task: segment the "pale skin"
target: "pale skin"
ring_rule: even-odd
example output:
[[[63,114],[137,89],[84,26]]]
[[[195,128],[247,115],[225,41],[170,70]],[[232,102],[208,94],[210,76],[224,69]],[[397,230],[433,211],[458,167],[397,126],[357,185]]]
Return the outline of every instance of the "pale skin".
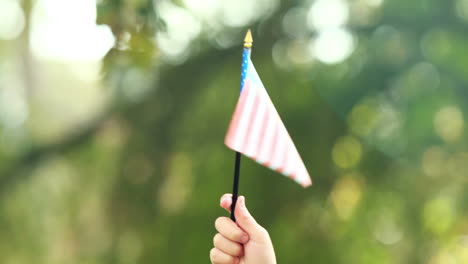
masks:
[[[269,235],[266,229],[259,225],[246,208],[245,201],[245,197],[240,196],[237,201],[235,212],[236,222],[232,221],[229,217],[219,217],[215,222],[215,227],[218,232],[213,239],[214,247],[210,252],[211,264],[276,264],[276,259],[272,243]],[[232,201],[232,194],[226,194],[221,197],[220,206],[230,212],[230,208]]]

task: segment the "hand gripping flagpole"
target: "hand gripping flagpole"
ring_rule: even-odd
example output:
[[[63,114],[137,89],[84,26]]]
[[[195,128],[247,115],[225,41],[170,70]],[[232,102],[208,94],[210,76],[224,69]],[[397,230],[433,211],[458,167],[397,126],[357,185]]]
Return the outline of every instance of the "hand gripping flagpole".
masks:
[[[253,41],[252,35],[250,29],[249,29],[246,34],[244,41],[244,46],[242,60],[241,72],[240,91],[241,92],[244,85],[247,72],[248,62],[250,58],[251,49]],[[234,177],[232,197],[231,212],[230,218],[234,221],[236,221],[234,213],[238,196],[239,179],[240,169],[241,155],[238,151],[235,154],[235,162]]]

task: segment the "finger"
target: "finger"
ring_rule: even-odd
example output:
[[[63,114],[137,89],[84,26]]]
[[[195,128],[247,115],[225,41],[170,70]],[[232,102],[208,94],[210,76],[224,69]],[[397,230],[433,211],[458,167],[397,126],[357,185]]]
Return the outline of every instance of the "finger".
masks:
[[[238,200],[237,205],[235,211],[236,223],[244,230],[249,234],[250,239],[260,242],[266,240],[268,240],[269,236],[267,231],[263,227],[258,224],[254,218],[250,213],[247,208],[245,202],[245,196],[240,196]]]
[[[219,249],[220,250],[229,255],[238,257],[243,255],[243,249],[241,245],[241,244],[232,241],[228,239],[219,233],[214,236],[213,241],[215,248]]]
[[[246,243],[249,239],[249,238],[248,234],[244,231],[234,222],[229,218],[225,217],[219,217],[215,222],[215,227],[218,232],[225,237],[230,240],[239,243]]]
[[[220,200],[220,206],[229,212],[231,212],[231,207],[230,209],[232,202],[232,194],[227,193],[222,196]]]
[[[213,264],[234,264],[238,263],[238,259],[235,257],[229,255],[216,248],[213,248],[210,252],[210,259],[212,263]]]
[[[236,224],[239,226],[253,238],[256,238],[255,240],[259,240],[258,238],[268,237],[266,230],[258,224],[254,218],[250,213],[247,208],[245,204],[245,196],[239,196],[236,205],[235,213],[236,219]],[[225,209],[230,212],[231,210],[232,198],[232,194],[226,193],[221,198],[220,205]]]

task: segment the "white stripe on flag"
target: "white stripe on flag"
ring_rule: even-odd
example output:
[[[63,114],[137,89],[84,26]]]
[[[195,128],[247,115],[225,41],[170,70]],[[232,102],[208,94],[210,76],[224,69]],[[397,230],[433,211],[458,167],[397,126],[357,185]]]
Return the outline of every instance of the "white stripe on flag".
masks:
[[[276,122],[275,130],[277,130],[278,136],[277,141],[273,143],[276,145],[273,150],[273,156],[271,160],[270,168],[274,170],[276,170],[280,168],[281,167],[284,154],[284,151],[286,143],[284,140],[284,132],[281,126],[280,122]]]
[[[245,84],[243,92],[246,92],[246,99],[245,105],[242,112],[240,113],[240,117],[238,126],[236,129],[233,146],[233,148],[237,150],[241,150],[246,137],[248,131],[247,130],[250,118],[252,107],[253,109],[253,102],[255,98],[255,90],[257,89],[251,89],[251,85],[249,84]]]
[[[245,154],[250,157],[257,157],[258,155],[258,147],[260,140],[262,140],[260,137],[261,127],[263,122],[262,122],[265,117],[266,109],[265,105],[265,101],[261,98],[260,97],[260,93],[258,93],[257,96],[259,98],[257,112],[255,116],[254,117],[253,126],[251,129],[249,137],[250,139],[246,147],[246,152]]]
[[[264,128],[264,135],[262,139],[261,138],[261,143],[257,160],[260,164],[265,164],[268,160],[271,151],[272,151],[274,132],[274,128],[275,122],[273,118],[272,119],[273,114],[272,114],[271,110],[267,110],[268,119],[266,124]],[[266,107],[270,108],[269,106]]]
[[[291,157],[290,161],[285,169],[285,174],[291,177],[292,176],[293,178],[298,169],[298,165],[301,163],[301,159],[293,142],[288,133],[288,139],[290,142],[290,146],[289,155],[291,155]]]

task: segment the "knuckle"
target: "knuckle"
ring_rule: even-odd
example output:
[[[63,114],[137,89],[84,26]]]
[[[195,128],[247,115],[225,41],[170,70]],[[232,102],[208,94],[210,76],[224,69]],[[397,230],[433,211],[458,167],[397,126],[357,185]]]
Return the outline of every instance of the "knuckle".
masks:
[[[224,221],[224,218],[222,217],[218,217],[215,221],[215,227],[217,228],[221,227]]]
[[[264,239],[268,239],[268,241],[270,237],[269,233],[265,228],[261,227],[260,229],[260,233]]]
[[[268,232],[265,228],[261,227],[259,227],[258,232],[259,237],[258,239],[264,243],[271,243],[270,237]]]
[[[218,233],[213,237],[213,243],[216,248],[217,244],[218,246],[221,238],[221,234],[219,233]]]
[[[259,229],[262,235],[267,236],[269,237],[269,233],[268,232],[266,228],[265,230],[265,228],[260,226],[260,228]]]
[[[210,261],[211,259],[212,263],[216,263],[217,262],[219,258],[219,254],[217,250],[214,248],[212,248],[210,252]]]

